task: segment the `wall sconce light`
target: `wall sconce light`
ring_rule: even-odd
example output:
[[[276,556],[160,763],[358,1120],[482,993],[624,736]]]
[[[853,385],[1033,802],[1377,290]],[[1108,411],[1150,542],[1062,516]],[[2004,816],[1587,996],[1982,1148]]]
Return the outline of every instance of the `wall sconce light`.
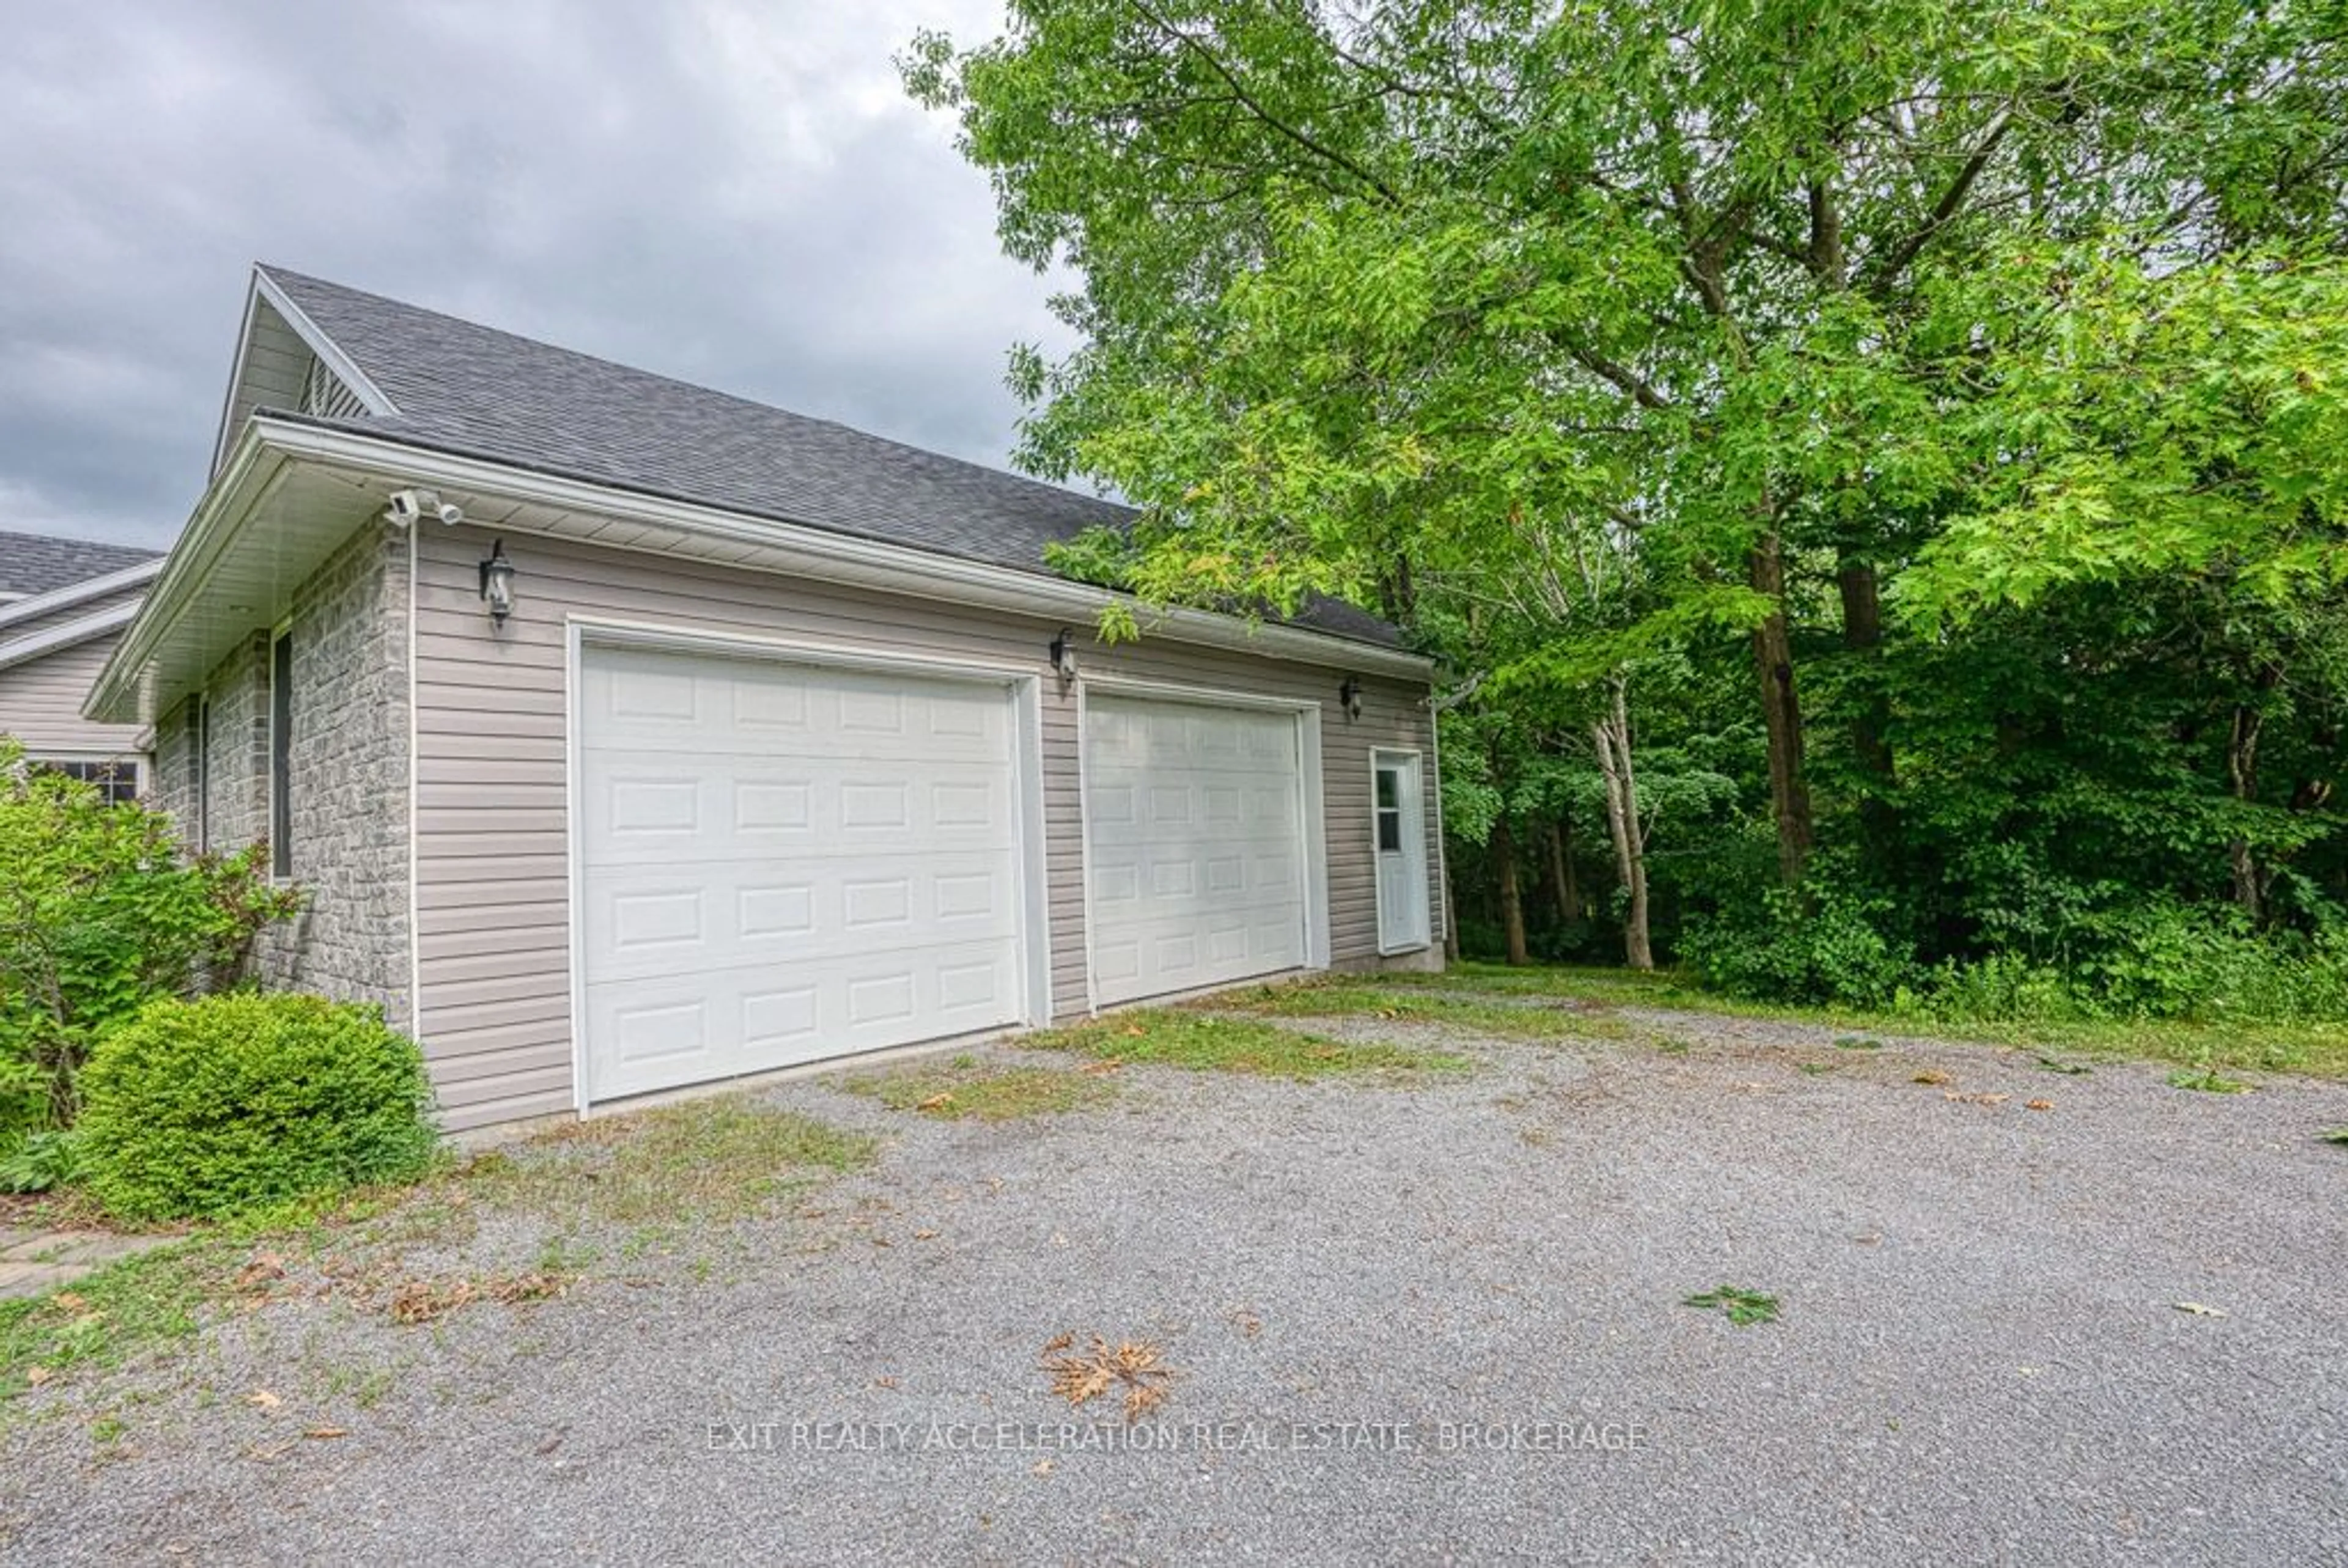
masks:
[[[1348,722],[1358,721],[1362,712],[1362,689],[1358,678],[1349,674],[1343,681],[1338,689],[1339,701]]]
[[[1049,645],[1049,655],[1051,666],[1058,677],[1064,688],[1073,682],[1077,673],[1077,652],[1072,630],[1063,627]]]
[[[501,539],[494,542],[490,557],[479,563],[480,598],[487,603],[494,623],[503,624],[513,610],[515,567],[503,551]]]

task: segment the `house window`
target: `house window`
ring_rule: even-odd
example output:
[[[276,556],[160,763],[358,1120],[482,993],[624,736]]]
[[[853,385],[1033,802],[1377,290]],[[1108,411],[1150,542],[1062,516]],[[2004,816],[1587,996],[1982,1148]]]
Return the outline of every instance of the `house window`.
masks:
[[[211,840],[211,705],[208,698],[200,695],[194,700],[192,733],[197,846],[200,853],[209,853]]]
[[[270,684],[271,712],[269,762],[270,793],[270,843],[273,875],[281,878],[292,876],[291,734],[293,721],[293,642],[289,630],[278,633],[272,645]]]
[[[128,804],[138,799],[139,784],[138,764],[127,762],[100,762],[34,759],[30,765],[53,774],[71,778],[95,786],[108,804]]]
[[[1383,853],[1400,853],[1403,848],[1402,813],[1400,804],[1397,774],[1389,768],[1382,766],[1375,770],[1375,830],[1377,849]]]

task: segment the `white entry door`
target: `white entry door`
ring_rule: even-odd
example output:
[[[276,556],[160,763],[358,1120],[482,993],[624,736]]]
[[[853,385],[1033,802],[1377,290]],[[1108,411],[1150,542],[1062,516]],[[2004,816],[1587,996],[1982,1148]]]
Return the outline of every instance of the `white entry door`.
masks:
[[[1428,946],[1430,938],[1422,768],[1417,753],[1374,752],[1374,852],[1375,859],[1379,945],[1382,952],[1389,953]]]
[[[1087,694],[1083,735],[1093,999],[1106,1005],[1300,968],[1307,959],[1303,766],[1298,719],[1292,712],[1095,692]]]
[[[589,646],[582,653],[577,792],[582,1004],[588,1098],[603,1100],[1014,1023],[1023,1016],[1023,920],[1015,710],[1008,685],[637,648]]]

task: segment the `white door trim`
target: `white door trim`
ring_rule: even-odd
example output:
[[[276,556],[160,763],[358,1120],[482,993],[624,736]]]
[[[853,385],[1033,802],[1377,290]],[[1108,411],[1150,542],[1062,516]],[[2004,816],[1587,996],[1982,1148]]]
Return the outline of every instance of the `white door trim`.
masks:
[[[1433,922],[1426,849],[1427,835],[1426,754],[1416,748],[1373,746],[1368,753],[1370,818],[1368,825],[1373,874],[1373,905],[1379,956],[1391,957],[1425,950],[1433,945]],[[1407,819],[1401,823],[1401,850],[1418,906],[1418,930],[1399,942],[1389,939],[1378,864],[1382,852],[1377,840],[1378,812],[1377,778],[1382,767],[1397,764],[1408,764],[1416,779],[1416,797],[1411,803],[1418,818],[1416,834]]]
[[[1098,1013],[1099,1000],[1095,971],[1091,851],[1091,784],[1087,741],[1087,692],[1097,689],[1107,695],[1289,713],[1294,721],[1297,750],[1298,823],[1303,881],[1304,970],[1325,970],[1333,961],[1321,726],[1323,705],[1318,698],[1290,697],[1080,671],[1076,682],[1079,790],[1079,845],[1085,914],[1086,1000],[1087,1013]]]
[[[1021,1005],[1024,1027],[1041,1028],[1050,1021],[1048,887],[1045,868],[1044,793],[1040,679],[1032,666],[1003,661],[916,654],[834,641],[714,632],[691,627],[573,614],[565,616],[564,698],[566,880],[574,1109],[582,1116],[590,1112],[581,823],[582,733],[580,716],[585,651],[590,647],[636,648],[946,679],[1002,685],[1014,720],[1013,773],[1023,840],[1015,862],[1019,885]]]

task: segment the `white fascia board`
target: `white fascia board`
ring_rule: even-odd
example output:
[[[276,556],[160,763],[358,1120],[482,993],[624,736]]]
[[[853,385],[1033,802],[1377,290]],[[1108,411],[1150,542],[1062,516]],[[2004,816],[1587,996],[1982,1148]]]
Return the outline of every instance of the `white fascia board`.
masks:
[[[0,630],[46,617],[90,600],[145,586],[161,572],[165,558],[160,557],[127,569],[73,583],[38,595],[24,597],[0,606]]]
[[[283,469],[285,455],[266,446],[256,423],[249,421],[226,466],[198,506],[140,605],[138,613],[95,682],[82,711],[87,718],[102,723],[134,723],[139,720],[134,707],[139,674],[161,632],[180,618],[250,512],[252,503]]]
[[[1178,641],[1416,681],[1431,680],[1434,661],[1425,656],[1303,629],[1189,609],[1148,607],[1130,596],[1089,585],[613,487],[424,448],[375,436],[255,415],[250,425],[271,448],[296,459],[396,473],[446,491],[481,493],[757,548],[775,558],[770,567],[821,579],[1046,619],[1089,620],[1112,604],[1129,608],[1145,631]],[[510,519],[498,526],[509,533],[531,531]]]
[[[0,671],[7,670],[114,630],[129,623],[137,615],[138,605],[126,603],[4,643],[0,643]]]

